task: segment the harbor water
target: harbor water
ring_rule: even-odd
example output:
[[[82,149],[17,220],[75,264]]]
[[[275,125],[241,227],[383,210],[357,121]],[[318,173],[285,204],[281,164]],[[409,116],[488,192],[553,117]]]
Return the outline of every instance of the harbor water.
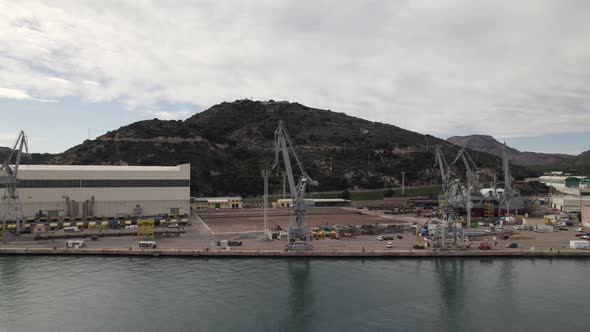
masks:
[[[587,328],[589,298],[586,291],[590,278],[590,265],[587,259],[461,259],[457,258],[429,259],[195,259],[169,258],[89,257],[16,257],[0,257],[0,331],[233,331],[528,331],[575,331]]]

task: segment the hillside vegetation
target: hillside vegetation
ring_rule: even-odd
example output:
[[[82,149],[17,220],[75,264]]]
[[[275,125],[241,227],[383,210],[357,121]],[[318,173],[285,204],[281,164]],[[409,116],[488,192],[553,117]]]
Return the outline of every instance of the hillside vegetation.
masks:
[[[191,194],[196,195],[259,195],[262,191],[261,169],[270,167],[274,159],[274,132],[280,120],[284,120],[294,145],[308,173],[321,184],[312,191],[342,190],[349,188],[382,188],[400,185],[401,177],[400,172],[406,171],[406,185],[425,185],[438,184],[440,176],[434,168],[434,145],[441,145],[450,163],[459,148],[439,138],[410,131],[391,125],[364,120],[340,113],[308,107],[298,103],[242,100],[218,104],[183,121],[167,121],[155,119],[137,122],[110,132],[94,140],[89,140],[60,154],[50,156],[47,160],[39,159],[36,163],[135,165],[174,165],[191,162]],[[490,178],[493,171],[499,171],[500,159],[487,153],[471,151],[473,157]],[[281,178],[277,171],[271,181],[271,191],[281,191]],[[521,167],[514,167],[513,174],[517,177],[531,176],[530,172]]]

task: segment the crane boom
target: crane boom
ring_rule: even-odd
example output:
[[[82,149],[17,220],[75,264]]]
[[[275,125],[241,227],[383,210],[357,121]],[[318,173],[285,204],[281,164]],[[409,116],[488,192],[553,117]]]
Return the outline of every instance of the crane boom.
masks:
[[[17,190],[18,178],[18,173],[23,153],[28,154],[28,146],[26,134],[22,131],[20,131],[12,150],[0,167],[0,184],[4,186],[4,193],[2,196],[2,207],[1,216],[3,237],[6,233],[6,223],[8,220],[16,222],[16,232],[20,234],[20,223],[24,221],[24,215]]]
[[[300,250],[311,249],[309,225],[306,225],[304,219],[306,208],[304,197],[307,185],[317,185],[317,182],[312,179],[305,171],[302,164],[295,151],[285,127],[283,121],[280,121],[275,133],[275,161],[272,167],[274,170],[280,163],[280,157],[282,154],[289,185],[289,190],[291,195],[293,212],[292,214],[288,231],[288,248],[292,250]],[[291,152],[301,173],[296,185],[289,152]]]

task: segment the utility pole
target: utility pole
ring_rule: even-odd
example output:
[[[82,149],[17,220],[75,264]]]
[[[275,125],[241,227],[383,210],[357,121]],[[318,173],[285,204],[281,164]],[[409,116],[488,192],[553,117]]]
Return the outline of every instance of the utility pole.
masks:
[[[467,197],[466,201],[467,217],[467,227],[471,227],[471,211],[472,209],[471,192],[472,187],[471,178],[468,174],[467,179]]]
[[[269,235],[268,216],[268,181],[270,173],[270,170],[265,169],[261,171],[261,176],[263,177],[264,183],[264,238],[266,239],[270,239]]]
[[[402,179],[402,196],[405,196],[405,173],[406,173],[404,170],[402,173],[401,171]]]

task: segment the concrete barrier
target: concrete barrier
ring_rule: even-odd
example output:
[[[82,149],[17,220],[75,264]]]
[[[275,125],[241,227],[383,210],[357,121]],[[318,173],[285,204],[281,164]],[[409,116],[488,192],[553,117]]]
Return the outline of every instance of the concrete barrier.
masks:
[[[369,257],[382,258],[420,258],[443,257],[583,257],[590,258],[590,251],[581,250],[533,251],[492,250],[488,251],[417,251],[413,250],[401,251],[373,251],[369,252],[355,251],[274,251],[252,250],[211,251],[170,249],[114,249],[106,248],[90,249],[86,248],[76,249],[52,248],[0,248],[0,255],[71,255],[102,256],[140,256],[163,257],[312,257],[365,258]]]

